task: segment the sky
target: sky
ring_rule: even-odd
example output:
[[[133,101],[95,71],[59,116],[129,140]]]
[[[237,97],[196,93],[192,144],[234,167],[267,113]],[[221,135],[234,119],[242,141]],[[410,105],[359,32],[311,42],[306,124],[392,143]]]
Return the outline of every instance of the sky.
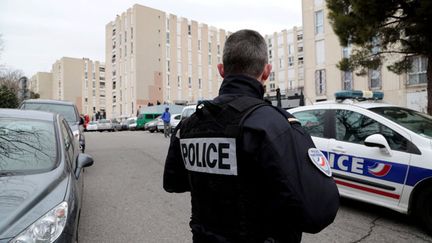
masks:
[[[264,35],[302,25],[301,0],[220,0],[216,1],[202,0],[138,0],[134,1],[126,0],[27,0],[0,0],[0,33],[3,44],[2,51],[0,49],[0,65],[10,68],[22,70],[26,76],[30,77],[37,72],[49,72],[53,63],[64,56],[80,58],[84,57],[105,62],[105,25],[114,20],[117,14],[121,14],[136,3],[163,11],[172,14],[229,31],[234,31],[247,28],[256,30]]]

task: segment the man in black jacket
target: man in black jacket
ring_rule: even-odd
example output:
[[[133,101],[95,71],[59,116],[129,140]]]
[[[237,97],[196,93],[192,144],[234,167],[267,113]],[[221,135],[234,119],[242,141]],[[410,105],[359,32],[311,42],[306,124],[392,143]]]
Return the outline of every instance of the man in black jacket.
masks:
[[[272,67],[268,63],[266,42],[260,34],[251,30],[241,30],[230,35],[225,44],[223,56],[223,64],[218,65],[219,73],[224,79],[219,91],[219,96],[211,101],[200,103],[194,115],[179,124],[172,138],[165,165],[163,185],[167,192],[191,192],[192,202],[192,215],[190,224],[195,242],[301,242],[302,231],[316,233],[332,222],[336,214],[339,200],[336,187],[332,179],[329,165],[319,150],[315,149],[312,140],[302,130],[297,120],[284,111],[271,106],[263,101],[265,79],[269,77]],[[322,166],[320,170],[313,166]],[[320,161],[314,165],[313,160]],[[316,207],[319,202],[324,205]]]

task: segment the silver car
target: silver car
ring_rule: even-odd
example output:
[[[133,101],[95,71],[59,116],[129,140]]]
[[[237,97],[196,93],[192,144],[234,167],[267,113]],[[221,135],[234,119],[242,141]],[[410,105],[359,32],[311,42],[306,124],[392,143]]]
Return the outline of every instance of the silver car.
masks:
[[[84,119],[79,115],[78,110],[75,104],[71,102],[67,101],[52,100],[42,99],[31,99],[23,101],[19,109],[26,110],[37,110],[50,112],[57,113],[61,115],[65,118],[69,125],[73,133],[74,137],[79,143],[82,152],[84,153],[85,149],[84,125]]]

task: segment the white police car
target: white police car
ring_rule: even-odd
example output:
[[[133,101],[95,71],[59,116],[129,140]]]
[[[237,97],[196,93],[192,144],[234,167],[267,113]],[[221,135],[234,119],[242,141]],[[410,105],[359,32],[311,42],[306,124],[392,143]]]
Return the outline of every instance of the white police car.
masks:
[[[304,129],[311,135],[315,144],[327,157],[332,168],[334,180],[337,184],[341,195],[347,197],[383,206],[407,214],[412,213],[418,217],[430,232],[432,232],[432,117],[416,111],[379,102],[383,95],[381,92],[369,92],[364,94],[360,91],[341,91],[336,94],[336,101],[319,102],[313,105],[294,108],[287,110],[300,120]]]

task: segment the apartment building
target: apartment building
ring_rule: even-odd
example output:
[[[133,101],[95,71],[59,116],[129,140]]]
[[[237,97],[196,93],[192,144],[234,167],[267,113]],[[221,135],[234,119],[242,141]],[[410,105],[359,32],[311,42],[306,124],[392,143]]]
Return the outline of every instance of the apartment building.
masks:
[[[52,73],[50,72],[37,72],[36,74],[31,77],[30,82],[29,89],[35,93],[39,94],[41,99],[51,99],[53,98],[52,93],[53,95],[53,80]]]
[[[279,88],[282,96],[289,96],[295,93],[300,93],[304,85],[304,77],[303,34],[302,27],[295,27],[288,30],[284,30],[280,32],[275,32],[271,35],[266,35],[265,38],[268,44],[268,52],[269,62],[272,66],[272,71],[266,84],[266,95],[272,96],[276,96],[276,89]]]
[[[93,61],[87,58],[80,58],[62,57],[53,64],[51,72],[39,72],[32,77],[30,86],[33,91],[40,94],[40,98],[71,101],[75,103],[80,113],[89,115],[92,117],[97,113],[105,115],[106,108],[105,77],[105,65],[97,61]]]
[[[335,65],[344,57],[348,57],[352,50],[353,46],[342,47],[327,18],[328,12],[325,4],[325,0],[302,0],[303,31],[304,61],[305,80],[304,85],[306,104],[310,104],[314,102],[323,100],[334,99],[334,93],[339,90],[345,89],[368,90],[382,90],[384,93],[384,100],[390,103],[415,109],[421,111],[425,111],[426,105],[426,63],[425,58],[419,57],[413,57],[413,69],[405,75],[397,75],[387,70],[387,63],[375,70],[368,70],[367,76],[358,76],[352,72],[342,72]],[[387,61],[391,62],[393,60],[390,56]]]
[[[223,30],[147,7],[136,4],[120,15],[113,21],[106,25],[106,65],[107,93],[110,97],[107,104],[107,117],[126,117],[136,115],[138,109],[147,105],[160,103],[181,104],[194,103],[201,99],[207,99],[215,97],[222,80],[217,73],[217,63],[222,63],[222,50],[228,33]]]

